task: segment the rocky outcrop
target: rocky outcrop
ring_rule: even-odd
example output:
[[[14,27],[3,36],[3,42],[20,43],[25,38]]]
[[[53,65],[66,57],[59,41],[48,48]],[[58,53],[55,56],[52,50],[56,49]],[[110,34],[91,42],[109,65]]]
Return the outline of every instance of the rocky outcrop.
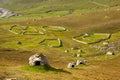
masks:
[[[0,8],[0,18],[8,18],[12,16],[20,16],[18,14],[14,13],[14,12],[4,8]]]

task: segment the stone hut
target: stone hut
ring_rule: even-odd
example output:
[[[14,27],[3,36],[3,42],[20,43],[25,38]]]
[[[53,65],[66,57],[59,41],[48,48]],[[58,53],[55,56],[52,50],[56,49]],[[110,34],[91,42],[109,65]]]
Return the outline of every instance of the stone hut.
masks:
[[[77,60],[76,63],[77,66],[81,64],[86,64],[87,62],[87,60]]]
[[[45,56],[42,54],[34,54],[36,55],[32,55],[29,59],[29,65],[32,66],[42,66],[48,64],[48,62],[46,56]]]
[[[115,55],[115,53],[111,51],[109,51],[105,54],[110,55]]]
[[[76,63],[75,62],[71,62],[70,64],[69,62],[67,68],[75,68],[76,67]]]
[[[110,43],[106,41],[102,43],[104,44],[102,45],[106,46]]]

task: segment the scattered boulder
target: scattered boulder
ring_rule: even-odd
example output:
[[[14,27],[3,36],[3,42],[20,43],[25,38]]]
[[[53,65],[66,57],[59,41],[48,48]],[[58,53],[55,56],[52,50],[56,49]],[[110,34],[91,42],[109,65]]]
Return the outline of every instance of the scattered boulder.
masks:
[[[80,49],[79,48],[78,53],[82,53],[82,50]]]
[[[70,64],[69,62],[67,68],[75,68],[76,67],[76,63],[75,62],[71,62]]]
[[[76,58],[77,57],[81,57],[81,54],[77,54]]]
[[[8,78],[5,80],[17,80],[17,78]]]
[[[29,59],[29,65],[32,66],[42,66],[48,64],[48,62],[46,56],[45,56],[42,54],[34,54],[36,55],[32,55]]]
[[[81,38],[86,39],[86,37],[89,37],[91,35],[89,33],[85,33],[83,37]]]
[[[19,45],[23,43],[19,41],[16,43],[19,44]]]
[[[109,51],[105,54],[110,55],[115,55],[115,53],[111,51]]]
[[[68,53],[69,51],[70,50],[65,50],[65,53]]]
[[[73,57],[81,57],[81,54],[77,53],[79,54],[73,54]]]
[[[91,35],[89,33],[85,33],[86,38],[87,37]]]
[[[76,57],[78,55],[74,53],[73,56],[74,57]]]
[[[107,42],[103,42],[103,46],[104,44],[105,46],[109,44],[109,42],[105,41]]]
[[[71,50],[78,50],[79,48],[75,46],[76,47],[72,47]]]

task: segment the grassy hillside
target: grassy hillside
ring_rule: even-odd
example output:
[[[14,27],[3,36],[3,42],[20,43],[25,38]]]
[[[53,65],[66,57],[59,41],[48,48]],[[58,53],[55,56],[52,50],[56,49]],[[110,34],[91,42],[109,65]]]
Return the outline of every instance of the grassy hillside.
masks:
[[[119,69],[120,64],[119,59],[120,61],[120,47],[119,49],[120,41],[120,0],[33,0],[11,0],[13,1],[7,0],[0,0],[0,7],[6,8],[14,11],[23,15],[21,16],[6,18],[0,18],[0,80],[3,80],[7,78],[17,78],[21,80],[119,80],[120,78],[119,73],[120,75],[120,67]],[[104,41],[94,44],[84,44],[77,42],[72,39],[73,36],[81,35],[86,33],[103,33],[112,34],[112,36],[106,41],[109,42],[109,46],[102,45]],[[32,67],[28,65],[28,58],[35,53],[42,53],[47,56],[47,58],[51,67]],[[78,59],[82,60],[86,60],[88,61],[86,65],[81,65],[74,69],[68,69],[67,67],[68,63],[78,60]],[[48,45],[56,45],[60,44],[55,40],[50,42],[49,39],[58,39],[62,40],[62,45],[58,48],[53,48]],[[81,51],[81,57],[74,57],[73,55],[79,51],[77,50],[72,50],[71,47],[78,47]],[[56,28],[45,27],[46,31],[44,30],[42,26],[60,26],[64,27],[61,32],[57,31],[62,29],[54,27]],[[109,48],[115,52],[115,55],[106,55],[106,52],[109,51]],[[98,39],[99,37],[92,36],[85,39],[92,40],[94,38]],[[45,39],[47,40],[44,44],[46,45],[41,45],[40,42]],[[11,32],[11,26],[17,25],[19,26],[15,27]],[[25,30],[29,35],[22,34]],[[40,32],[45,33],[41,35],[36,33]],[[20,33],[18,34],[14,33],[14,31]],[[70,51],[67,53],[64,51],[66,50]],[[105,37],[100,36],[101,39]],[[35,33],[34,35],[29,33]],[[28,28],[27,30],[26,25]],[[66,30],[63,29],[66,28]],[[21,42],[21,44],[18,43]],[[81,38],[84,39],[86,38]]]
[[[35,1],[29,0],[15,0],[9,1],[10,0],[5,0],[0,3],[0,7],[7,8],[15,11],[19,13],[25,14],[30,13],[28,14],[32,13],[36,13],[34,14],[48,11],[54,11],[59,10],[57,11],[61,10],[59,11],[63,10],[62,11],[73,9],[74,10],[89,9],[88,10],[94,9],[98,9],[111,7],[118,6],[120,5],[120,1],[118,0],[99,0],[101,1],[97,0],[75,0],[77,1],[71,0],[66,0],[68,1],[60,0],[33,0]]]

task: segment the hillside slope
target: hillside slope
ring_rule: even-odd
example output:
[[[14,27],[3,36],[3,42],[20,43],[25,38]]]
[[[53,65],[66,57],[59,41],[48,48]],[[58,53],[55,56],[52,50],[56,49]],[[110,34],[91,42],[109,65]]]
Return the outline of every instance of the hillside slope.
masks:
[[[119,6],[120,4],[120,0],[99,0],[101,1],[97,0],[74,0],[76,1],[72,0],[33,0],[35,1],[31,0],[11,0],[13,1],[7,0],[1,0],[0,4],[0,8],[1,7],[13,10],[19,13],[25,14],[30,13],[28,14],[33,13],[39,13],[49,11],[47,12],[51,11],[62,10],[62,11],[64,10],[68,10],[73,9],[71,10],[82,9],[98,9],[110,7]]]
[[[6,80],[10,78],[15,78],[19,80],[119,80],[120,78],[120,61],[119,63],[120,57],[120,0],[0,0],[0,7],[12,11],[16,13],[22,14],[22,16],[18,16],[7,18],[0,18],[0,80]],[[29,57],[37,53],[42,53],[46,56],[51,67],[37,66],[32,66],[32,67],[28,65]],[[75,62],[78,60],[87,60],[87,64],[81,64],[75,68],[70,69],[67,67],[70,62]],[[95,41],[100,39],[104,40],[97,43],[91,44],[84,44],[73,40],[75,36],[78,36],[78,40],[81,41],[87,42],[91,41]],[[106,40],[106,34],[110,34],[110,38]],[[114,53],[114,55],[107,55],[108,51]],[[54,48],[50,46],[58,46],[60,47]],[[96,33],[101,35],[99,36],[95,36]],[[84,35],[81,37],[79,37],[80,34]],[[43,45],[39,44],[44,41]],[[60,39],[60,40],[56,42],[56,39]],[[102,43],[108,43],[105,45]],[[59,45],[59,43],[62,44],[63,45]]]

